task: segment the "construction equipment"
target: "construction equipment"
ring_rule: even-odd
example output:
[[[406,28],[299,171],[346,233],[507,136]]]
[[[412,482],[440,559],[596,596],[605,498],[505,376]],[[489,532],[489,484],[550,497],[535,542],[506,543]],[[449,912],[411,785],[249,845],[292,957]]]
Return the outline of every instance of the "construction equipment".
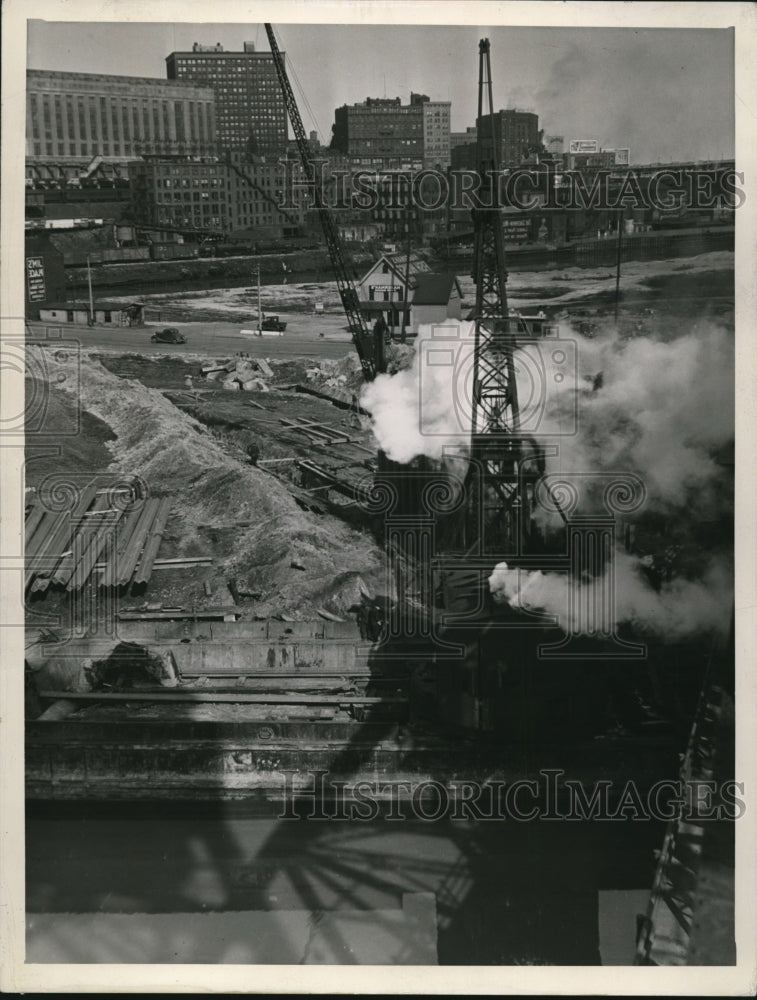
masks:
[[[508,314],[503,219],[498,197],[498,176],[500,167],[494,118],[489,39],[482,39],[479,45],[479,57],[477,161],[481,179],[479,207],[472,210],[475,239],[473,273],[476,289],[472,408],[471,416],[472,464],[468,537],[477,539],[482,551],[494,548],[511,552],[518,546],[521,525],[528,525],[528,519],[519,471],[522,450],[518,396],[514,364],[516,340]],[[485,536],[493,531],[494,536],[489,545]]]
[[[306,179],[312,185],[315,204],[324,233],[341,300],[353,338],[365,379],[370,382],[377,373],[376,354],[373,335],[369,329],[360,309],[358,296],[352,279],[351,268],[347,266],[345,254],[336,225],[324,199],[313,154],[307,137],[279,47],[271,24],[266,23],[265,27],[273,59],[300,155]]]

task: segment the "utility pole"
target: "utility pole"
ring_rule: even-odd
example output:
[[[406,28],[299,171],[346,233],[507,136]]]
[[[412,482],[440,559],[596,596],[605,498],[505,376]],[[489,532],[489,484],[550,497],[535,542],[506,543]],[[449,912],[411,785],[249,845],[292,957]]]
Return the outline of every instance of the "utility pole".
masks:
[[[410,263],[411,254],[410,231],[410,209],[408,205],[406,216],[406,221],[405,225],[406,231],[406,250],[405,273],[405,295],[400,338],[401,343],[406,343],[406,323],[408,318],[409,308]]]
[[[262,337],[262,320],[261,297],[260,274],[260,267],[258,264],[254,272],[257,282],[257,299],[258,321],[258,335]]]
[[[88,254],[86,258],[87,264],[87,274],[89,298],[89,325],[94,325],[95,318],[94,313],[94,306],[92,284],[91,275],[90,258]]]
[[[619,294],[621,266],[622,240],[622,232],[624,221],[624,210],[621,205],[618,218],[616,272],[615,301],[614,321],[617,328],[619,309]]]

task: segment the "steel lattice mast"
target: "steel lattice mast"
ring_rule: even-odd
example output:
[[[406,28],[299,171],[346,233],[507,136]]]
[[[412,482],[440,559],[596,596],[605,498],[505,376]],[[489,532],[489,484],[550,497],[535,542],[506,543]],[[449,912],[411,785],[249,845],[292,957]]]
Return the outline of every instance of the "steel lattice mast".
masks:
[[[481,549],[513,550],[518,532],[518,512],[523,513],[519,487],[518,461],[521,453],[519,408],[514,359],[516,340],[508,316],[503,215],[499,197],[500,166],[493,104],[489,39],[482,39],[479,45],[479,62],[477,160],[481,183],[479,191],[480,205],[472,211],[475,236],[473,276],[476,285],[475,336],[471,423],[473,468],[478,470],[477,484],[471,491],[468,538],[477,538]]]

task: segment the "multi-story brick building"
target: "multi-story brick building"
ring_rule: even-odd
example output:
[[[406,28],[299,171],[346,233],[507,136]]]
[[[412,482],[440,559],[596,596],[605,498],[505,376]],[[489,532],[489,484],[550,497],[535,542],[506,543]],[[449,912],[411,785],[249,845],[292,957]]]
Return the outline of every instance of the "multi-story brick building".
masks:
[[[331,148],[348,156],[353,165],[359,167],[375,167],[385,169],[421,169],[424,164],[424,104],[428,99],[412,93],[410,105],[403,106],[400,98],[369,98],[361,104],[345,105],[336,109]]]
[[[304,226],[306,213],[312,201],[304,184],[304,174],[299,160],[294,158],[286,160],[275,157],[247,158],[240,154],[231,153],[226,156],[229,204],[229,229],[234,230],[252,230],[263,238],[274,238],[295,234]]]
[[[423,103],[423,130],[424,152],[423,162],[425,168],[443,170],[450,166],[450,124],[451,102],[429,101]]]
[[[146,158],[128,164],[135,222],[152,226],[164,226],[168,229],[193,229],[226,232],[229,227],[229,185],[226,166],[216,158]]]
[[[246,158],[239,154],[227,154],[226,158],[145,158],[129,165],[134,220],[144,225],[163,226],[167,229],[198,230],[227,233],[242,230],[251,231],[261,238],[274,238],[295,234],[303,224],[307,205],[299,180],[299,164],[285,164],[276,159]],[[287,197],[288,186],[295,186],[295,195]]]
[[[28,164],[67,163],[87,164],[93,157],[124,163],[140,155],[171,154],[207,155],[216,152],[216,116],[213,90],[188,83],[131,77],[38,70],[27,70],[27,96],[26,155]]]
[[[244,42],[242,51],[226,51],[220,46],[205,46],[195,43],[191,51],[172,52],[166,59],[168,80],[180,80],[211,88],[215,94],[218,142],[222,149],[241,151],[256,155],[284,153],[287,143],[287,114],[272,55],[268,52],[256,52],[253,42]]]
[[[540,146],[542,134],[538,127],[538,114],[509,109],[499,111],[491,115],[484,115],[477,119],[477,133],[483,161],[489,162],[492,158],[492,135],[500,168],[518,166],[531,150]]]
[[[472,144],[476,142],[477,132],[475,126],[468,126],[464,132],[450,132],[450,149],[452,150],[461,145]]]

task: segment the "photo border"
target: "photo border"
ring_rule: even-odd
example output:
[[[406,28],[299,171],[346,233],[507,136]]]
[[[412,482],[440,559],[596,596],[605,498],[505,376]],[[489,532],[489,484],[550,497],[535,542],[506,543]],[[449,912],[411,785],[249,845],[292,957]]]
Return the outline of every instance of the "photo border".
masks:
[[[25,965],[23,732],[23,628],[0,628],[0,708],[0,815],[3,821],[0,866],[0,988],[7,992],[187,992],[191,991],[482,994],[535,994],[736,995],[753,993],[757,982],[757,911],[754,894],[757,841],[755,822],[755,696],[752,664],[757,660],[755,558],[757,550],[755,478],[754,474],[757,355],[755,285],[757,229],[750,197],[757,197],[753,179],[757,163],[756,6],[750,3],[561,3],[429,2],[366,2],[362,0],[242,2],[227,0],[213,8],[204,0],[154,0],[150,4],[128,0],[34,0],[5,0],[2,10],[2,182],[0,302],[4,318],[1,336],[24,336],[23,206],[26,40],[27,20],[223,23],[229,22],[320,23],[479,25],[483,37],[487,25],[591,27],[735,28],[736,166],[746,174],[747,207],[736,218],[736,553],[736,777],[746,782],[748,805],[746,816],[737,824],[736,937],[739,963],[733,967],[694,967],[688,968],[460,967],[116,965]],[[23,438],[18,434],[3,440],[0,553],[16,552],[23,527]],[[23,395],[23,372],[0,372],[0,415],[11,412]],[[18,604],[18,587],[23,593],[23,568],[0,572],[0,614]]]

